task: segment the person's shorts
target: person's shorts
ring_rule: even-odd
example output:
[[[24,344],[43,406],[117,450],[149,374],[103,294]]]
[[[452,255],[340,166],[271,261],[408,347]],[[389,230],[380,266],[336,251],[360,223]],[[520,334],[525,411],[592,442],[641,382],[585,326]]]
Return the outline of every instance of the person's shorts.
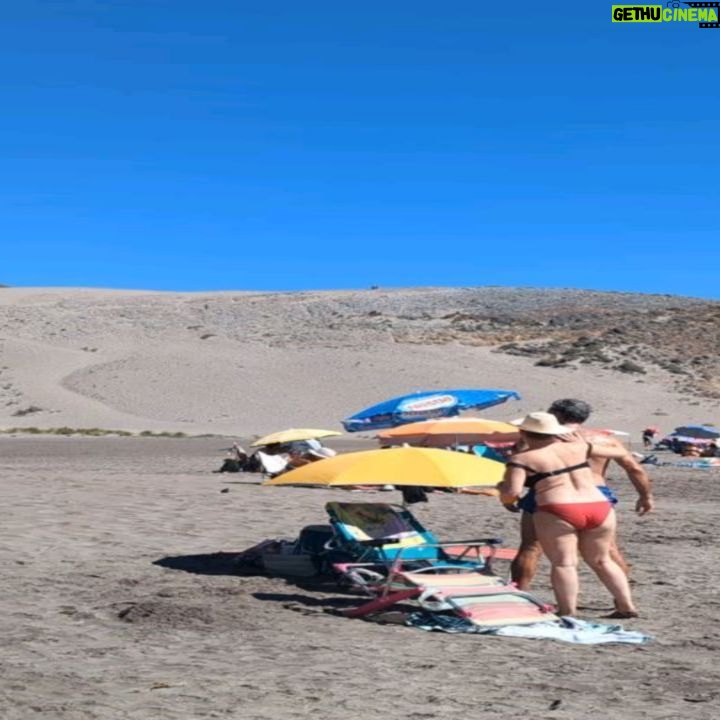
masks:
[[[613,492],[608,486],[605,485],[601,486],[597,486],[601,492],[608,500],[612,505],[616,505],[618,503],[618,499]]]
[[[535,492],[532,490],[530,490],[516,502],[519,509],[523,511],[531,514],[535,512],[537,505],[535,496]]]
[[[525,495],[518,500],[517,505],[520,510],[531,514],[535,512],[537,508],[535,493],[533,490],[529,490]],[[600,491],[612,505],[616,505],[618,503],[618,499],[613,492],[608,486],[604,485],[602,486],[597,486]]]

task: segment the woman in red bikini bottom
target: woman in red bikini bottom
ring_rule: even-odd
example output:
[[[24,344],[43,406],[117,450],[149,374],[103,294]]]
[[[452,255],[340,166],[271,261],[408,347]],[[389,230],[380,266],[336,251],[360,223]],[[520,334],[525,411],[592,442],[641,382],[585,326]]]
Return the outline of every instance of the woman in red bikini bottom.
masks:
[[[558,422],[554,415],[542,412],[528,414],[519,426],[527,450],[513,456],[507,467],[505,478],[499,487],[503,504],[514,503],[526,487],[535,490],[538,508],[533,517],[538,538],[552,566],[551,579],[560,615],[575,616],[579,589],[577,572],[578,552],[614,597],[616,610],[610,617],[628,618],[637,616],[626,575],[609,555],[615,528],[615,513],[610,503],[597,488],[587,461],[591,457],[617,458],[628,452],[614,446],[592,446]]]

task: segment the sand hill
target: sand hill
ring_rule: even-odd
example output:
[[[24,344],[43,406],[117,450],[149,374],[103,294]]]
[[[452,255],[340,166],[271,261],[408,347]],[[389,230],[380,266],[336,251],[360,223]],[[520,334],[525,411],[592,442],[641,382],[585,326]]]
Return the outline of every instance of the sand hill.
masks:
[[[558,395],[589,399],[603,423],[636,433],[651,420],[665,429],[684,422],[720,422],[717,348],[720,344],[720,303],[678,297],[580,291],[491,288],[444,289],[440,288],[290,293],[221,292],[207,293],[173,293],[71,289],[4,288],[0,290],[0,427],[72,427],[247,435],[298,425],[337,427],[340,419],[373,402],[415,390],[449,387],[493,387],[519,390],[524,400],[489,410],[486,415],[504,420],[544,406]]]

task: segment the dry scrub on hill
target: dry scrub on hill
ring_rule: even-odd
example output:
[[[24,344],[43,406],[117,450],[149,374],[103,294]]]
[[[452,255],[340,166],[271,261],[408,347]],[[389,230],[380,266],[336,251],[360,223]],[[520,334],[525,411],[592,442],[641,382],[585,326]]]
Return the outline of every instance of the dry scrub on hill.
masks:
[[[393,313],[392,303],[380,302],[361,319],[351,316],[342,322],[347,331],[351,319],[363,326],[383,327],[395,342],[420,344],[457,342],[476,345],[498,345],[497,352],[535,358],[537,366],[568,367],[574,364],[592,364],[625,373],[645,374],[651,366],[677,376],[677,390],[720,399],[720,362],[717,351],[720,346],[720,304],[670,296],[648,296],[620,293],[599,293],[576,291],[484,288],[463,291],[459,296],[447,290],[447,304],[462,307],[442,314],[440,291],[428,291],[434,302],[423,296],[405,296],[403,311]],[[417,307],[411,307],[415,298]]]

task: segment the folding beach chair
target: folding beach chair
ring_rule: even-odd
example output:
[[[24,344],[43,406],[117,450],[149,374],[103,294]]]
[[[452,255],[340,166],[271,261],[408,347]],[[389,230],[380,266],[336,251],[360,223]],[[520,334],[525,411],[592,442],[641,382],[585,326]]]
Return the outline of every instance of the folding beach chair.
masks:
[[[502,541],[496,537],[442,543],[417,520],[407,509],[397,505],[381,503],[354,503],[328,502],[326,507],[334,533],[333,539],[326,545],[327,549],[345,555],[347,561],[333,563],[334,570],[347,581],[372,595],[376,594],[392,570],[401,567],[407,569],[433,568],[437,572],[462,572],[492,574],[491,561],[496,548]]]
[[[447,628],[450,622],[461,623],[474,629],[526,624],[558,619],[551,607],[529,593],[518,590],[514,585],[502,582],[499,578],[475,573],[447,574],[397,570],[389,576],[383,592],[377,597],[357,607],[343,612],[348,618],[365,617],[399,609],[404,612],[409,624],[430,625]],[[425,616],[418,619],[418,614]],[[409,601],[415,604],[408,606]]]

